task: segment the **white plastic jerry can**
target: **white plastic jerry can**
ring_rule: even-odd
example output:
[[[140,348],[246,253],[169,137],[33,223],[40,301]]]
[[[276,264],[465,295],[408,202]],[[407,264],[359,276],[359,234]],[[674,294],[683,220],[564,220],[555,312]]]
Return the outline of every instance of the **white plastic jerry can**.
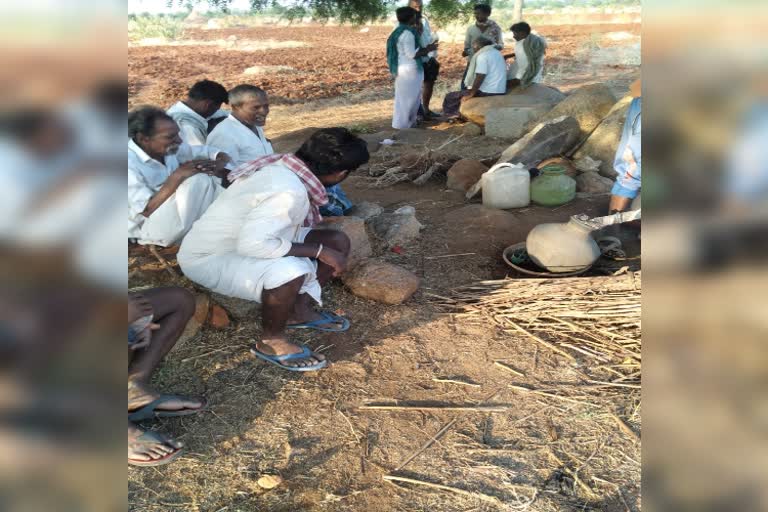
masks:
[[[521,164],[500,163],[495,165],[481,176],[482,199],[483,205],[490,208],[505,209],[527,207],[530,203],[530,175],[528,170]]]

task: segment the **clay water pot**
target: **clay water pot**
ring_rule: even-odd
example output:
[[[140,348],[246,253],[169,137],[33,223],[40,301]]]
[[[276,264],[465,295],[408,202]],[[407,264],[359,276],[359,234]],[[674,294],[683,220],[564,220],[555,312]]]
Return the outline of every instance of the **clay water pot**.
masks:
[[[563,167],[550,164],[540,169],[540,175],[533,179],[531,183],[530,198],[533,203],[543,206],[556,207],[567,203],[574,199],[576,192],[576,181],[572,178],[566,175],[566,171]]]
[[[572,272],[588,268],[600,257],[601,252],[597,244],[591,235],[592,229],[572,218],[568,223],[554,223],[540,224],[531,230],[526,240],[526,248],[529,256],[533,262],[553,273],[559,273]]]

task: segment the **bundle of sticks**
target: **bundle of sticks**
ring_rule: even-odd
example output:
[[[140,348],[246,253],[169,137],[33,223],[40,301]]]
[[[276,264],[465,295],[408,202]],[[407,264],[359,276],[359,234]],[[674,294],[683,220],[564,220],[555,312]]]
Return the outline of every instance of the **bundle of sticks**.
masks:
[[[568,359],[587,358],[598,363],[590,367],[601,370],[600,375],[610,375],[591,382],[615,388],[639,388],[641,364],[641,271],[615,276],[606,276],[551,279],[513,279],[481,282],[454,290],[450,297],[432,295],[435,303],[464,319],[491,320],[505,332],[521,334]]]

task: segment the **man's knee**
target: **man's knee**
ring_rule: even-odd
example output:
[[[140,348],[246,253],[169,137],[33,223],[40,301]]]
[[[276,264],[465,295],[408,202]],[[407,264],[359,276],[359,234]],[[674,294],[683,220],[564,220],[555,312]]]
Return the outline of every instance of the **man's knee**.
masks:
[[[177,193],[204,193],[209,189],[215,187],[215,182],[213,177],[209,175],[201,173],[197,173],[184,180],[177,190]]]
[[[194,314],[196,306],[196,300],[194,294],[185,288],[177,287],[169,291],[173,295],[169,298],[176,307],[177,311],[186,318],[190,317]]]

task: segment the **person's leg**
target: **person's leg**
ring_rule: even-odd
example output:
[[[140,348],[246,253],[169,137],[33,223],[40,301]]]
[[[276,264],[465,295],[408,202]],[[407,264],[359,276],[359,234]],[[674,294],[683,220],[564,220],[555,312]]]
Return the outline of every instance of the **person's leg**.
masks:
[[[182,443],[176,441],[166,436],[154,432],[146,436],[144,436],[148,433],[129,421],[128,424],[128,456],[129,462],[138,465],[150,463],[165,459],[180,451],[183,446]]]
[[[618,195],[612,195],[610,199],[609,208],[609,214],[613,214],[629,210],[632,200],[631,198]]]
[[[153,322],[160,325],[159,329],[153,331],[151,341],[148,346],[133,353],[128,367],[129,411],[138,409],[158,398],[159,394],[149,387],[149,383],[152,373],[163,358],[175,344],[195,311],[195,300],[193,295],[185,289],[178,287],[172,287],[141,291],[144,298],[148,300],[152,307],[153,313]],[[194,409],[203,406],[199,401],[191,400],[177,400],[162,404],[162,410]]]
[[[424,117],[428,119],[434,116],[431,111],[429,107],[433,93],[434,85],[434,81],[426,81],[423,83],[422,96],[422,104],[424,112]]]
[[[268,355],[282,355],[300,353],[303,349],[299,346],[288,341],[285,331],[289,319],[293,315],[299,294],[306,277],[301,276],[279,287],[272,289],[264,289],[262,293],[262,327],[263,331],[262,340],[256,342],[256,350]],[[320,354],[313,354],[306,358],[291,360],[281,363],[287,366],[296,367],[312,366],[326,358]]]

